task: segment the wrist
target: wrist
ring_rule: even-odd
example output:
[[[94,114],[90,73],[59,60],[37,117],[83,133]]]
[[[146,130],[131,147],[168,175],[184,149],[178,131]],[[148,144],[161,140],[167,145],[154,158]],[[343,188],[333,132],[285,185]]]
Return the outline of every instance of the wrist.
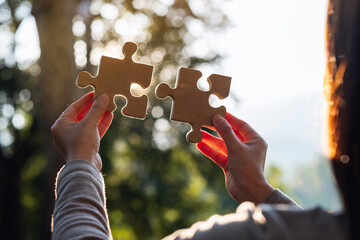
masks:
[[[263,203],[266,198],[274,189],[266,180],[254,180],[252,181],[247,181],[247,183],[241,187],[239,189],[242,194],[242,196],[240,196],[241,201],[238,201],[241,203],[245,201],[250,201],[256,204],[258,204]]]
[[[100,156],[97,159],[97,156],[86,154],[72,154],[74,155],[69,155],[66,159],[67,162],[70,162],[76,160],[82,160],[87,162],[91,164],[96,167],[100,172],[102,167]],[[100,160],[100,164],[99,162]]]
[[[263,203],[267,197],[274,189],[266,180],[264,182],[260,183],[259,182],[258,190],[255,196],[256,201],[254,202],[257,204]]]

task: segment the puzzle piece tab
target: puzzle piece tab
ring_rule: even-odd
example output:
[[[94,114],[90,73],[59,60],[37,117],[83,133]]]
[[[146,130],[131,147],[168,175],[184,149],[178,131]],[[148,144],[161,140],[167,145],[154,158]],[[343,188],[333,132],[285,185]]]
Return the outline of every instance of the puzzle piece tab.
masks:
[[[121,95],[125,97],[127,102],[121,111],[123,115],[142,119],[146,116],[148,97],[145,95],[138,97],[133,96],[130,91],[131,84],[135,83],[140,85],[142,88],[146,88],[150,87],[154,66],[134,62],[132,56],[137,52],[137,44],[130,42],[126,42],[123,47],[124,59],[119,59],[103,56],[102,57],[98,69],[98,73],[96,77],[92,77],[87,71],[80,72],[77,78],[77,84],[80,88],[84,88],[90,85],[95,88],[95,92],[94,99],[104,93],[108,94],[110,101],[107,111],[114,111],[116,108],[114,101],[114,95]]]
[[[187,141],[194,143],[200,142],[202,139],[201,126],[212,126],[212,118],[216,113],[224,117],[226,114],[226,108],[222,106],[218,108],[214,108],[209,105],[209,98],[212,93],[221,99],[226,98],[229,94],[231,79],[231,77],[214,74],[210,75],[207,80],[210,86],[210,91],[203,91],[197,88],[197,83],[202,75],[201,72],[193,69],[185,68],[179,68],[175,89],[171,88],[166,84],[164,83],[159,84],[156,89],[156,96],[161,99],[165,98],[169,96],[173,99],[172,109],[170,119],[191,124],[192,130],[187,133],[186,137]]]

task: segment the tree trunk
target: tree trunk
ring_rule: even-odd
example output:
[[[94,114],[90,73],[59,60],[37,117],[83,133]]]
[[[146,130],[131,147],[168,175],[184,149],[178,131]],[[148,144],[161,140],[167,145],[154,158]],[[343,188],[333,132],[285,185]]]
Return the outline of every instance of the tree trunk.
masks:
[[[36,102],[35,107],[36,115],[41,121],[44,140],[44,151],[46,152],[48,159],[44,184],[44,197],[46,204],[43,209],[42,218],[42,231],[38,239],[51,239],[51,215],[53,211],[54,203],[54,186],[56,174],[64,161],[58,150],[53,146],[51,137],[50,128],[59,115],[63,112],[68,104],[74,99],[74,95],[76,91],[75,78],[76,71],[75,67],[73,50],[74,38],[72,32],[72,21],[77,5],[77,0],[36,0],[33,6],[33,15],[35,16],[40,43],[41,55],[39,62],[41,73],[39,77],[38,92],[36,92]]]

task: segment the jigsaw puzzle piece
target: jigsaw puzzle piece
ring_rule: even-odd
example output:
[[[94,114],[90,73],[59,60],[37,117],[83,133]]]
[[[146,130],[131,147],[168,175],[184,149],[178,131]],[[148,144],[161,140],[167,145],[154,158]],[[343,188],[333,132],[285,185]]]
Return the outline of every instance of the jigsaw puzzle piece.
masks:
[[[94,100],[102,94],[106,92],[103,90],[102,89],[100,84],[98,84],[99,81],[98,77],[94,77],[92,76],[88,73],[89,72],[83,71],[78,74],[78,75],[76,83],[81,88],[85,88],[89,86],[91,86],[95,89],[98,91],[94,91]],[[112,99],[109,93],[107,93],[109,97],[109,104],[106,110],[107,111],[114,111],[116,108],[116,106]]]
[[[223,99],[229,96],[231,80],[231,77],[225,76],[223,75],[213,74],[209,76],[207,80],[208,81],[211,94],[213,94],[217,96],[218,98]]]
[[[80,72],[77,78],[77,85],[82,88],[84,88],[90,85],[94,82],[94,77],[93,77],[87,72],[83,71],[81,72]]]
[[[117,108],[114,101],[114,97],[117,93],[116,89],[111,80],[115,78],[112,73],[113,73],[112,69],[116,67],[116,62],[119,60],[110,57],[102,56],[100,62],[98,69],[98,73],[96,77],[91,76],[87,71],[83,71],[78,74],[77,81],[77,85],[81,88],[85,88],[89,86],[93,87],[95,91],[94,96],[94,100],[102,94],[105,93],[109,96],[109,104],[106,111],[113,111]]]
[[[77,85],[82,88],[92,85],[95,90],[94,100],[95,99],[102,94],[105,93],[109,96],[110,102],[107,111],[114,111],[116,107],[114,100],[115,95],[125,96],[127,104],[122,108],[122,114],[127,116],[144,119],[146,115],[146,112],[148,99],[146,95],[138,97],[133,96],[130,91],[131,86],[133,83],[138,84],[143,88],[147,88],[150,86],[154,66],[138,63],[133,61],[132,56],[137,52],[137,44],[130,42],[124,44],[123,49],[124,59],[119,59],[103,56],[102,55],[98,69],[98,73],[96,77],[92,77],[88,72],[80,72],[77,79]]]
[[[130,61],[133,62],[132,57],[137,51],[137,45],[135,43],[131,42],[126,42],[123,47],[122,52],[124,56],[124,60],[126,61]]]
[[[130,116],[141,119],[144,119],[146,115],[147,111],[147,106],[148,100],[147,96],[144,95],[139,97],[135,97],[131,95],[129,95],[125,98],[127,98],[127,104],[122,108],[121,113],[126,116]]]
[[[122,51],[124,56],[124,58],[122,61],[122,71],[117,74],[126,74],[126,81],[130,83],[130,87],[133,83],[139,84],[144,89],[149,87],[151,83],[154,66],[135,62],[133,61],[132,56],[136,53],[137,49],[137,45],[134,43],[130,42],[126,42],[124,46]],[[130,93],[130,89],[126,89],[129,91],[126,91]]]
[[[123,49],[124,59],[124,70],[121,74],[125,74],[130,84],[126,91],[124,91],[122,95],[126,96],[127,103],[121,111],[123,115],[130,116],[142,119],[145,118],[147,109],[148,97],[145,95],[138,97],[133,96],[130,91],[131,84],[136,84],[140,85],[144,89],[150,87],[152,78],[152,75],[154,67],[149,65],[133,62],[132,55],[136,52],[137,46],[133,43],[129,42],[124,45]]]
[[[195,143],[202,140],[201,126],[212,126],[212,118],[215,114],[219,114],[225,118],[226,112],[226,108],[222,106],[218,108],[214,108],[209,105],[209,98],[212,93],[222,99],[228,97],[231,79],[230,77],[214,74],[209,77],[208,80],[210,87],[210,91],[203,91],[197,88],[197,83],[202,75],[201,72],[193,69],[185,68],[180,68],[178,74],[175,88],[170,88],[166,83],[159,84],[156,90],[156,96],[161,99],[165,98],[169,96],[173,100],[170,118],[172,120],[188,123],[191,125],[192,129],[186,136],[187,141]]]

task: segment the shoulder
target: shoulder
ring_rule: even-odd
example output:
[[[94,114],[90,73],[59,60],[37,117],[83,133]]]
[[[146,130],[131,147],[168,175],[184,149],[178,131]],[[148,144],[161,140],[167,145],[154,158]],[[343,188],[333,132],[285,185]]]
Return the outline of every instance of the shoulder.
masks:
[[[191,228],[178,231],[165,239],[220,239],[224,240],[229,239],[309,239],[334,239],[338,240],[345,239],[346,235],[344,229],[341,225],[338,215],[329,213],[320,208],[316,208],[307,210],[303,210],[293,206],[270,204],[264,204],[256,206],[252,203],[246,202],[240,205],[235,213],[229,214],[223,216],[215,215],[211,217],[206,221],[194,224]]]
[[[300,209],[297,205],[275,204],[263,204],[256,206],[251,203],[245,203],[238,206],[237,213],[240,215],[246,215],[247,219],[251,222],[252,228],[260,234],[259,237],[265,236],[276,239],[334,239],[338,240],[342,239],[346,239],[346,235],[347,224],[344,214],[340,212],[334,213],[329,212],[320,207],[316,207],[307,209]]]

